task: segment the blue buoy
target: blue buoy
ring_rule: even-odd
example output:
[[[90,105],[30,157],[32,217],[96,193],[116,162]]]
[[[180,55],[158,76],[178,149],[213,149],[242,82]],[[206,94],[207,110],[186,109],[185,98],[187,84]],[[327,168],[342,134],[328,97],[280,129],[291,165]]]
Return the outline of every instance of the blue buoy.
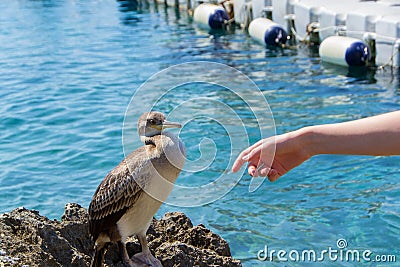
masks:
[[[348,65],[351,66],[364,66],[369,61],[371,56],[369,47],[364,43],[360,41],[359,42],[355,42],[350,45],[347,49],[345,54],[345,58]]]
[[[281,46],[286,43],[287,39],[287,34],[283,27],[269,19],[265,18],[258,18],[251,21],[248,29],[250,36],[261,43],[263,43],[267,46],[273,47],[277,47]]]
[[[216,9],[209,17],[208,23],[211,29],[221,29],[224,27],[225,23],[225,21],[228,21],[229,19],[228,15],[225,10],[220,9]]]
[[[229,17],[227,13],[223,7],[211,4],[205,3],[204,3],[195,8],[193,17],[196,22],[202,25],[211,29],[223,29],[227,21],[229,21]]]
[[[267,29],[267,30],[265,33],[264,40],[266,44],[266,45],[273,46],[281,45],[286,43],[287,39],[287,34],[285,30],[280,26],[279,25],[275,25]]]
[[[354,38],[345,36],[330,36],[323,40],[320,45],[319,50],[319,54],[322,60],[326,62],[343,66],[365,66],[369,62],[371,58],[371,54],[370,49],[367,44],[359,39]]]

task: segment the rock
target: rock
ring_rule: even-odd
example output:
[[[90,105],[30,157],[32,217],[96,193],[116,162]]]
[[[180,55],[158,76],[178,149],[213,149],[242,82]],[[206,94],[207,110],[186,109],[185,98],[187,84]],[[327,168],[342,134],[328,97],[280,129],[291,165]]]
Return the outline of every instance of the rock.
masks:
[[[39,215],[39,211],[28,210],[24,208],[19,208],[14,210],[10,213],[6,213],[0,216],[0,250],[4,251],[6,255],[0,256],[0,265],[6,258],[7,266],[19,266],[23,265],[38,266],[87,266],[90,261],[90,248],[93,244],[89,237],[87,226],[87,216],[78,220],[65,222],[53,221],[43,216]],[[7,260],[11,259],[14,261]]]
[[[64,214],[62,215],[61,219],[63,222],[72,221],[72,222],[76,221],[80,221],[87,222],[88,220],[88,214],[86,209],[82,207],[78,204],[74,203],[67,203],[65,206],[64,210]]]
[[[90,238],[87,225],[88,219],[87,210],[79,205],[70,203],[66,205],[61,221],[49,219],[40,215],[38,211],[17,208],[11,212],[0,215],[0,266],[89,266],[92,254],[93,242]],[[160,260],[164,267],[215,266],[241,266],[241,262],[231,257],[230,248],[226,241],[202,225],[194,226],[190,220],[185,214],[178,212],[167,213],[159,220],[153,220],[147,234],[149,246],[153,254]],[[112,245],[107,252],[105,266],[122,266],[116,245]],[[130,238],[127,244],[128,254],[132,256],[142,250],[136,238]]]

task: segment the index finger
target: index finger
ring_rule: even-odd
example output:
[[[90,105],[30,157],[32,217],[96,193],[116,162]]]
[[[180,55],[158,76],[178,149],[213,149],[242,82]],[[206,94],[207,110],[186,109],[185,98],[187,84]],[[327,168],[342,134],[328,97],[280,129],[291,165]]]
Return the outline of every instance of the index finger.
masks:
[[[237,172],[245,162],[249,161],[249,159],[242,159],[246,156],[247,156],[254,150],[261,145],[263,140],[260,140],[240,153],[236,160],[235,161],[232,167],[232,171],[235,172]]]

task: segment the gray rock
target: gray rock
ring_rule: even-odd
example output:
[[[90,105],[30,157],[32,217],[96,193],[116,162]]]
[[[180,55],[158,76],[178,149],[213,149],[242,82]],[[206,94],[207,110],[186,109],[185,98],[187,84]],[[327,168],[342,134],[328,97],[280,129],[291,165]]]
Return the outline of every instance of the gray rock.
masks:
[[[0,215],[0,266],[89,266],[92,254],[93,242],[90,238],[87,225],[88,217],[87,210],[77,204],[70,203],[65,205],[65,210],[61,220],[52,220],[40,215],[38,211],[17,208],[11,212]],[[202,225],[194,226],[190,220],[185,214],[178,212],[167,213],[159,220],[154,219],[148,231],[147,236],[152,253],[160,260],[164,267],[217,266],[241,266],[241,262],[231,257],[230,248],[226,241]],[[106,266],[123,266],[120,261],[117,246],[111,245],[106,255]],[[128,252],[131,257],[141,250],[139,243],[135,238],[129,238],[127,246]]]

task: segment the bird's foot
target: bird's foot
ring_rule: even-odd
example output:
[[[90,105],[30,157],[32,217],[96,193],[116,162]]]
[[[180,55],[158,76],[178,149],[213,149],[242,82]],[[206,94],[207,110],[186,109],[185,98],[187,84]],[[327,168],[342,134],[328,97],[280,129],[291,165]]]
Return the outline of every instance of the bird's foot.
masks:
[[[137,254],[132,257],[132,261],[140,262],[146,265],[138,265],[137,266],[138,267],[146,266],[151,267],[163,267],[160,261],[151,254],[142,252]],[[133,266],[137,267],[136,265]]]
[[[149,267],[149,265],[148,264],[141,261],[132,257],[132,259],[126,260],[123,261],[124,266],[127,267]]]
[[[121,263],[123,263],[125,267],[132,267],[133,265],[133,261],[130,259],[125,259],[121,261],[123,262]]]

